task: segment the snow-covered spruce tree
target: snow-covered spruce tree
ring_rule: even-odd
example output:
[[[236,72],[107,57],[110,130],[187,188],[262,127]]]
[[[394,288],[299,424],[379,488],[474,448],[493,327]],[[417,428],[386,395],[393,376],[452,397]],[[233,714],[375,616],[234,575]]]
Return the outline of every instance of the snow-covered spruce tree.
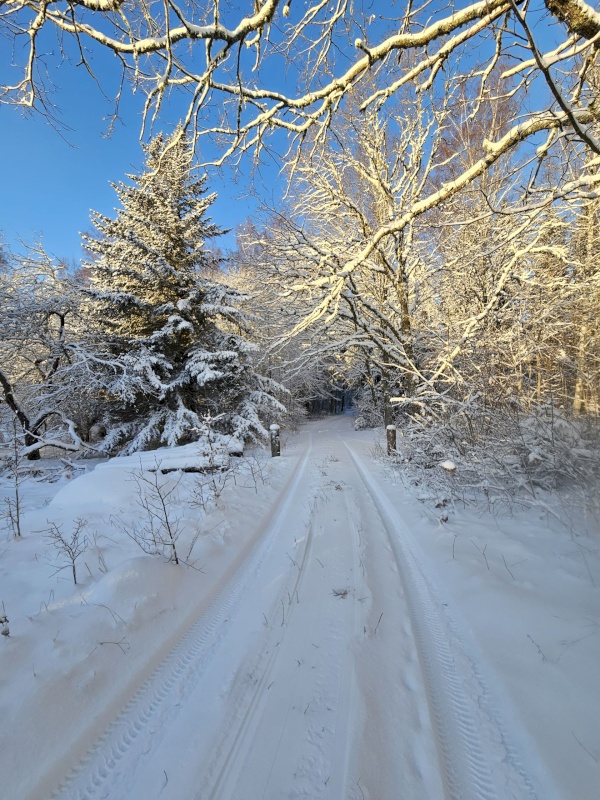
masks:
[[[84,236],[84,244],[91,257],[84,267],[89,275],[90,317],[98,351],[104,354],[107,434],[102,449],[129,453],[162,445],[172,446],[196,439],[206,416],[219,417],[216,427],[242,440],[266,435],[259,412],[268,408],[283,410],[271,394],[276,385],[252,371],[251,357],[254,347],[244,338],[246,319],[239,306],[245,296],[225,284],[217,259],[204,242],[223,233],[206,215],[216,195],[206,193],[206,177],[193,177],[191,145],[176,132],[170,139],[158,134],[145,148],[145,171],[128,177],[132,184],[113,184],[121,205],[114,220],[92,211],[92,220],[100,236]]]

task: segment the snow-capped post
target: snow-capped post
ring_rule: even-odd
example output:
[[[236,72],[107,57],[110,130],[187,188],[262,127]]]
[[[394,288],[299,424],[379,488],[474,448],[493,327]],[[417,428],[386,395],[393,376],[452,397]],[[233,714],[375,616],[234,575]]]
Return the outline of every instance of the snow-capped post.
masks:
[[[396,442],[397,444],[396,434],[397,430],[395,425],[391,424],[386,426],[387,450],[388,457],[389,456],[396,452]]]
[[[280,456],[281,451],[280,436],[280,426],[276,424],[272,424],[270,427],[271,453],[272,457]]]

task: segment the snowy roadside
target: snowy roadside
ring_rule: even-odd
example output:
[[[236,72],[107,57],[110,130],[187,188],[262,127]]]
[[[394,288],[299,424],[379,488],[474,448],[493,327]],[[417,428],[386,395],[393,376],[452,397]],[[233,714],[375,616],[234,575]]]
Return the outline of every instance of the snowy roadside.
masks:
[[[527,733],[530,760],[562,800],[597,800],[600,783],[600,690],[597,677],[600,660],[600,520],[565,505],[565,500],[549,494],[528,509],[515,503],[501,514],[486,506],[484,496],[479,506],[455,502],[440,508],[435,494],[414,485],[408,473],[379,459],[370,466],[383,492],[399,511],[415,537],[419,555],[426,566],[451,623],[463,634],[464,644],[492,682],[502,684],[506,706],[499,710],[517,738],[520,727]]]
[[[179,482],[172,498],[173,518],[180,533],[177,545],[184,559],[193,543],[187,567],[144,554],[128,533],[149,521],[140,505],[139,468],[119,458],[70,481],[64,477],[51,484],[30,478],[19,487],[24,499],[23,538],[14,540],[9,530],[3,532],[0,553],[0,603],[4,603],[11,635],[0,640],[0,714],[2,721],[0,764],[4,796],[14,799],[45,797],[88,750],[134,691],[161,661],[219,589],[247,548],[261,518],[267,514],[295,459],[291,445],[288,456],[271,463],[261,451],[254,458],[239,460],[224,487],[221,472],[209,476],[175,473],[164,476],[163,485],[170,488]],[[79,519],[85,522],[80,538],[88,543],[76,562],[77,586],[73,582],[71,567],[63,549],[57,549],[49,536],[53,522],[69,542]],[[4,496],[11,495],[10,481],[0,483]],[[223,492],[216,505],[210,499],[215,490]],[[200,496],[198,484],[214,481]]]

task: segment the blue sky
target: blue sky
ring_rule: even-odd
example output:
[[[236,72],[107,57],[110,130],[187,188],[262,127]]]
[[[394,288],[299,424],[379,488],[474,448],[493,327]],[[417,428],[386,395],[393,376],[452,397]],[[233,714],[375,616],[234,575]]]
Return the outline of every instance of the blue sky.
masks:
[[[77,260],[81,259],[80,232],[92,229],[89,216],[90,208],[112,217],[118,202],[109,181],[117,182],[125,178],[126,173],[138,172],[144,163],[140,143],[142,96],[132,97],[126,88],[121,109],[122,121],[117,123],[111,137],[106,136],[111,107],[87,73],[67,62],[50,75],[59,88],[55,99],[61,110],[59,118],[68,128],[60,133],[40,114],[24,114],[19,108],[0,104],[0,146],[2,154],[2,169],[0,181],[0,233],[12,252],[23,252],[20,242],[33,243],[42,237],[45,250],[56,257]],[[244,180],[234,186],[231,174],[211,176],[210,189],[217,192],[218,197],[211,210],[212,219],[223,228],[234,228],[248,217],[255,203],[245,197]],[[99,64],[97,73],[110,84],[112,69],[111,64]],[[225,248],[234,246],[233,232],[218,243]],[[0,71],[3,81],[8,75],[3,64]]]
[[[132,96],[128,86],[124,87],[120,118],[110,138],[106,134],[112,107],[83,67],[75,67],[78,57],[62,62],[55,41],[48,41],[48,78],[57,85],[56,100],[61,109],[60,118],[67,128],[60,134],[42,115],[24,115],[20,109],[0,103],[0,146],[2,154],[2,170],[0,180],[0,230],[5,242],[13,252],[22,251],[20,241],[33,244],[41,235],[46,251],[57,257],[77,261],[81,257],[80,232],[91,230],[90,208],[112,217],[118,200],[108,182],[123,180],[127,173],[139,171],[143,164],[143,155],[139,142],[143,95]],[[233,229],[248,218],[258,203],[247,196],[247,181],[242,177],[236,185],[230,170],[218,175],[210,175],[210,189],[217,192],[218,198],[211,210],[214,221],[222,227]],[[114,95],[118,88],[118,70],[114,57],[109,53],[98,50],[89,53],[90,62],[108,95]],[[279,193],[276,166],[268,165],[263,172],[264,183],[268,185],[269,201],[276,204]],[[17,81],[19,76],[11,74],[5,55],[0,61],[0,83]],[[177,121],[182,108],[175,103],[165,111],[172,126]],[[283,85],[288,79],[282,65],[271,78]],[[233,232],[218,243],[225,249],[234,246],[235,237]],[[548,32],[544,24],[537,33],[547,47]],[[259,188],[264,197],[267,191],[264,186]],[[161,128],[167,132],[171,129],[165,124]]]

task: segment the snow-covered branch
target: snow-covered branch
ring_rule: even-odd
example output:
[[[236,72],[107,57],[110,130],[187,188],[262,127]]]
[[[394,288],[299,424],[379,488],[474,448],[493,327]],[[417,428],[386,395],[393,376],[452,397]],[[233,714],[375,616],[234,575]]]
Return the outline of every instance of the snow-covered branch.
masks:
[[[319,137],[327,137],[332,119],[340,112],[345,98],[360,85],[374,84],[362,107],[387,101],[407,85],[436,96],[450,75],[456,82],[483,80],[500,59],[514,64],[505,70],[506,79],[526,68],[528,79],[515,89],[523,98],[536,77],[563,96],[549,70],[552,62],[544,59],[532,35],[524,45],[519,23],[540,36],[552,13],[559,21],[564,38],[553,51],[564,73],[578,69],[579,39],[593,40],[600,31],[600,14],[582,0],[545,0],[547,15],[542,19],[529,5],[508,0],[479,0],[457,8],[452,3],[432,11],[427,4],[415,9],[409,1],[391,9],[380,2],[364,13],[345,0],[331,6],[319,0],[308,1],[301,13],[283,1],[246,2],[227,8],[212,0],[181,6],[172,0],[156,5],[146,0],[130,4],[117,0],[81,0],[67,4],[42,0],[6,0],[0,7],[0,28],[10,40],[27,42],[22,59],[10,67],[21,77],[14,83],[4,85],[3,101],[47,109],[45,87],[38,79],[38,37],[56,32],[65,58],[70,50],[62,43],[72,37],[76,45],[77,58],[98,81],[86,47],[110,50],[118,57],[123,70],[147,94],[144,116],[148,121],[158,114],[168,90],[189,94],[188,107],[183,113],[184,124],[195,128],[195,136],[210,136],[221,143],[216,162],[267,146],[267,138],[278,128],[292,135],[294,144],[302,145],[313,128]],[[578,135],[585,131],[569,102],[560,105]],[[541,105],[531,107],[532,119],[540,119],[547,101],[540,90]],[[289,59],[289,81],[282,81],[280,64],[282,57]],[[293,145],[288,153],[292,162],[296,153]]]

